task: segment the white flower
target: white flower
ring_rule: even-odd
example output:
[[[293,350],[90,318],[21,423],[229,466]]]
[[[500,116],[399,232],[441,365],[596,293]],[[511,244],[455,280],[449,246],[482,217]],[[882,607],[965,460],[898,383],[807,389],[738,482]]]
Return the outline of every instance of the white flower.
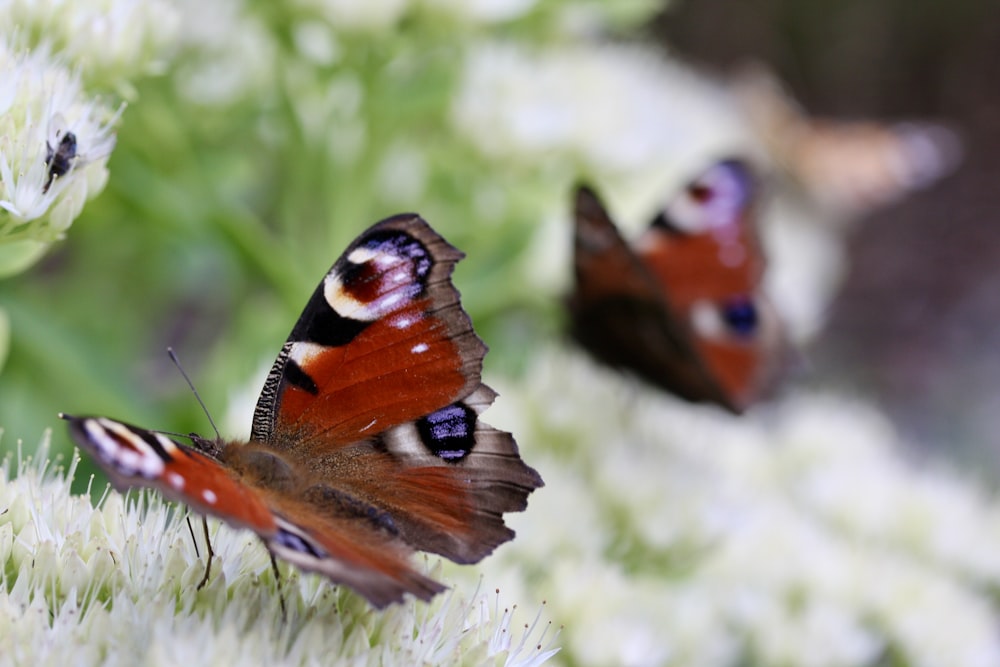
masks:
[[[423,4],[430,8],[444,12],[451,16],[474,23],[496,23],[513,20],[521,17],[528,13],[538,4],[538,0],[423,0]]]
[[[519,536],[480,566],[489,581],[501,581],[507,590],[539,591],[566,627],[561,638],[570,663],[584,665],[682,664],[687,665],[786,664],[828,667],[878,665],[889,653],[900,666],[943,665],[977,667],[1000,663],[1000,609],[993,594],[1000,581],[1000,502],[970,481],[926,466],[919,468],[901,458],[897,435],[884,417],[867,405],[835,396],[794,396],[736,419],[712,407],[690,405],[644,389],[574,353],[542,347],[521,381],[490,379],[501,395],[489,421],[515,433],[524,455],[547,481],[515,525]]]
[[[315,12],[327,20],[333,29],[345,31],[375,31],[394,26],[408,9],[408,0],[296,0],[296,6]]]
[[[578,166],[579,170],[605,184],[612,180],[617,187],[612,188],[616,203],[642,201],[639,210],[661,200],[669,183],[681,184],[692,175],[688,171],[704,162],[706,155],[727,155],[753,145],[737,114],[727,107],[722,89],[667,61],[653,51],[638,47],[579,43],[534,52],[511,44],[485,42],[470,51],[453,108],[453,121],[457,130],[486,155],[526,163],[542,160]]]
[[[212,522],[212,543],[217,555],[209,584],[200,591],[195,588],[204,571],[204,552],[198,556],[182,512],[165,504],[154,495],[141,494],[127,498],[110,491],[96,508],[86,496],[72,496],[69,485],[79,460],[73,459],[67,471],[50,467],[46,438],[34,460],[21,460],[13,471],[9,456],[0,468],[0,632],[5,638],[0,664],[132,665],[136,664],[203,665],[315,664],[319,656],[326,665],[503,664],[513,667],[537,667],[556,653],[555,635],[537,616],[526,624],[513,609],[501,610],[500,597],[453,589],[428,604],[410,601],[376,613],[358,596],[319,577],[301,574],[284,566],[280,587],[289,611],[283,620],[267,552],[254,535]]]
[[[193,104],[205,106],[225,106],[233,104],[249,96],[266,94],[275,82],[276,47],[271,30],[240,0],[213,0],[209,3],[198,0],[175,0],[180,16],[179,42],[178,49],[185,57],[179,58],[178,69],[174,79],[180,93]]]
[[[59,238],[79,213],[85,201],[102,190],[107,178],[106,162],[116,141],[112,130],[120,113],[85,95],[79,77],[51,57],[46,49],[26,50],[0,38],[0,242],[29,241],[45,244]],[[61,155],[65,160],[57,171],[57,161]],[[35,245],[24,250],[37,255]]]
[[[24,33],[41,35],[60,54],[82,70],[88,81],[107,77],[111,84],[128,86],[131,79],[162,69],[174,42],[178,25],[177,12],[170,3],[163,0],[11,0],[0,4],[0,26],[19,26]]]

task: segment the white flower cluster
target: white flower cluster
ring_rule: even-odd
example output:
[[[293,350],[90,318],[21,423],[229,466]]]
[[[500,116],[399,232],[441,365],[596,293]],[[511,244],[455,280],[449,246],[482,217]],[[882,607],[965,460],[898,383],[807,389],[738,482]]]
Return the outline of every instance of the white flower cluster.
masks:
[[[228,106],[250,95],[265,95],[268,87],[275,85],[275,46],[273,33],[250,10],[244,0],[215,0],[207,3],[200,0],[174,0],[180,16],[180,27],[178,37],[178,51],[184,54],[174,75],[175,84],[186,99],[193,104],[201,106]]]
[[[541,349],[522,382],[490,381],[502,393],[488,420],[515,433],[526,460],[539,469],[547,485],[532,496],[528,512],[511,518],[519,536],[480,566],[488,581],[499,581],[505,590],[545,595],[551,614],[566,626],[562,638],[567,662],[580,665],[806,665],[825,667],[876,665],[978,667],[1000,664],[1000,610],[994,593],[1000,585],[1000,502],[969,481],[902,461],[895,432],[874,409],[839,397],[801,395],[737,418],[649,392],[569,351]]]
[[[102,190],[107,178],[106,162],[115,142],[111,129],[119,113],[85,94],[79,77],[44,49],[29,50],[0,37],[0,244],[19,243],[14,252],[7,246],[0,257],[5,261],[0,268],[0,275],[15,272],[35,259],[48,243],[60,237],[78,215],[86,200]]]
[[[164,0],[44,0],[8,0],[0,3],[0,156],[0,277],[24,270],[44,253],[49,244],[62,236],[89,199],[104,189],[108,175],[106,164],[115,143],[113,129],[123,108],[96,97],[95,90],[131,94],[131,79],[160,68],[176,33],[177,13]]]
[[[722,84],[647,49],[634,46],[579,44],[536,50],[505,43],[484,42],[471,50],[452,109],[452,121],[457,131],[480,152],[492,159],[563,176],[550,179],[553,193],[536,238],[535,251],[527,258],[538,281],[553,293],[565,292],[569,272],[567,207],[573,179],[585,179],[598,188],[626,237],[634,236],[672,196],[714,160],[738,156],[766,166],[758,139],[732,92]],[[794,340],[806,340],[818,330],[844,266],[841,232],[823,224],[821,211],[795,208],[788,199],[774,198],[764,192],[758,212],[770,262],[766,286]]]
[[[544,160],[565,165],[580,175],[601,179],[600,185],[615,184],[608,194],[623,204],[644,198],[643,207],[664,199],[664,184],[681,184],[710,159],[751,150],[752,140],[722,89],[691,71],[665,60],[658,52],[635,46],[580,43],[536,51],[508,43],[485,42],[470,52],[453,108],[454,126],[479,150],[496,158],[531,164]],[[641,196],[622,196],[622,188]]]
[[[65,472],[49,468],[47,440],[39,449],[36,459],[20,462],[14,472],[9,457],[0,468],[0,634],[4,639],[0,665],[43,664],[104,665],[305,665],[309,664],[392,665],[480,664],[537,667],[555,654],[555,633],[536,617],[526,631],[515,628],[516,612],[501,608],[498,596],[477,593],[467,598],[454,589],[428,604],[409,602],[375,614],[363,599],[316,576],[303,576],[287,567],[279,585],[289,612],[284,620],[266,550],[252,534],[212,523],[212,543],[217,555],[207,587],[195,589],[204,572],[204,551],[198,556],[182,512],[147,494],[127,497],[110,491],[96,508],[87,497],[69,493],[76,459]]]
[[[17,30],[35,41],[44,43],[81,71],[87,80],[129,90],[131,79],[161,70],[177,34],[178,14],[170,2],[163,0],[6,0],[0,3],[0,26]]]
[[[522,19],[537,10],[554,18],[557,28],[571,33],[599,29],[610,23],[634,23],[649,15],[663,4],[658,0],[592,0],[586,3],[575,0],[467,0],[296,0],[296,7],[318,14],[340,31],[376,31],[394,27],[407,15],[422,11],[460,25],[492,25]]]

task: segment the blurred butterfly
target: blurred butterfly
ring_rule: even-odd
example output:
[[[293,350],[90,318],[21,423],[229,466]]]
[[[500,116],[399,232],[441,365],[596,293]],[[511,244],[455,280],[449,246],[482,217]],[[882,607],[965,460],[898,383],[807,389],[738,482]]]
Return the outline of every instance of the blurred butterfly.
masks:
[[[931,123],[906,123],[890,124],[873,121],[844,121],[809,117],[783,88],[780,82],[762,67],[747,67],[736,77],[734,89],[753,130],[760,139],[766,152],[790,178],[821,206],[851,216],[894,202],[916,189],[926,187],[954,169],[961,158],[961,144],[955,132],[944,126]]]
[[[257,402],[248,443],[193,437],[189,447],[164,435],[104,417],[66,417],[72,437],[104,469],[117,488],[149,487],[200,512],[255,532],[274,556],[352,587],[378,608],[400,600],[408,593],[426,601],[445,587],[414,569],[407,557],[415,550],[433,552],[460,563],[476,563],[514,535],[502,515],[525,509],[529,493],[544,485],[538,473],[522,461],[513,437],[479,420],[497,395],[480,378],[486,347],[475,333],[449,276],[462,255],[417,215],[408,214],[386,219],[362,233],[333,265],[313,294],[274,363]]]
[[[626,242],[593,190],[581,185],[575,194],[575,288],[568,301],[571,336],[599,361],[633,372],[648,382],[690,401],[715,403],[735,413],[742,412],[772,386],[784,340],[774,309],[759,289],[765,263],[753,223],[757,185],[747,164],[736,159],[715,163],[667,204],[633,245]]]

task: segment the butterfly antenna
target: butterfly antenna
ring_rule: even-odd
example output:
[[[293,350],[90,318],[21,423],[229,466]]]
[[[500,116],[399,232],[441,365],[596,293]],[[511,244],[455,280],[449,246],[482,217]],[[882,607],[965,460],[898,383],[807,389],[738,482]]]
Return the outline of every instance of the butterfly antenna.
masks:
[[[168,347],[167,352],[170,358],[188,385],[202,409],[214,431],[217,438],[221,439],[221,435],[210,413],[190,378],[186,373],[172,347]]]

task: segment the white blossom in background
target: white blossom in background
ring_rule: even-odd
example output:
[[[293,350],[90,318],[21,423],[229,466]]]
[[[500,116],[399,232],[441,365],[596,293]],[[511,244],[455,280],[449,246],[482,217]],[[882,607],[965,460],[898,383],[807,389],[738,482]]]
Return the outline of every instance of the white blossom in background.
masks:
[[[815,124],[776,91],[769,94],[768,114],[749,103],[745,80],[714,78],[651,49],[632,45],[598,44],[593,37],[548,48],[486,40],[470,46],[452,109],[453,127],[477,150],[492,160],[538,170],[551,181],[552,196],[543,206],[534,250],[526,260],[536,273],[541,265],[540,286],[554,294],[566,292],[570,261],[566,251],[568,195],[575,179],[585,180],[598,189],[626,237],[635,236],[665,202],[715,160],[731,157],[747,158],[757,169],[762,187],[758,217],[769,264],[765,285],[794,342],[804,342],[819,331],[846,266],[844,219],[905,195],[913,184],[889,168],[901,160],[922,184],[946,174],[957,161],[960,151],[944,128],[928,127],[907,132],[874,123],[857,123],[874,137],[868,144],[849,131],[847,148],[839,146],[837,133],[823,133],[824,126],[855,127],[848,124]],[[821,164],[825,173],[836,172],[845,182],[817,179],[840,200],[859,197],[851,206],[830,207],[815,182],[810,198],[779,184],[800,178],[796,163],[786,160],[791,145],[810,158],[808,164]],[[813,150],[806,151],[795,139],[806,135]],[[783,130],[782,142],[769,136]],[[863,197],[868,187],[880,195]]]
[[[514,20],[522,17],[540,4],[539,0],[423,0],[423,4],[429,8],[446,13],[452,16],[468,22],[488,24]]]
[[[724,85],[648,49],[635,46],[583,44],[536,50],[506,43],[486,42],[471,49],[452,109],[452,124],[474,147],[494,160],[546,167],[565,176],[555,179],[539,225],[533,250],[525,258],[540,286],[554,294],[566,292],[569,278],[568,229],[569,195],[574,179],[585,179],[598,189],[626,237],[635,236],[661,206],[714,160],[736,156],[768,164],[758,139],[730,91]],[[794,340],[808,340],[819,328],[844,268],[843,241],[839,231],[823,225],[822,215],[764,191],[759,216],[770,263],[765,284]]]
[[[667,4],[661,0],[594,0],[587,2],[576,0],[451,0],[296,0],[294,6],[298,9],[321,17],[339,30],[347,32],[376,32],[397,26],[404,17],[420,14],[425,10],[431,17],[443,17],[456,23],[487,26],[529,18],[535,12],[555,21],[551,26],[557,33],[583,35],[600,33],[612,26],[636,25]]]
[[[52,49],[81,71],[84,79],[118,87],[127,92],[131,89],[131,81],[144,75],[161,71],[169,59],[176,40],[179,23],[177,12],[172,3],[165,0],[8,0],[0,4],[0,25],[44,40]]]
[[[115,142],[113,128],[121,112],[86,93],[79,77],[44,48],[29,50],[0,37],[0,250],[0,275],[21,270],[43,252],[47,245],[61,236],[79,214],[85,202],[103,190],[108,176],[106,164]],[[50,158],[68,131],[75,135],[75,152],[69,157],[67,173],[57,176],[50,174]]]
[[[620,204],[632,203],[631,214],[661,197],[666,184],[681,183],[710,159],[750,150],[752,140],[722,90],[687,69],[668,62],[655,50],[634,46],[581,43],[552,48],[532,49],[508,43],[486,42],[472,48],[466,60],[452,113],[454,127],[487,156],[522,163],[547,161],[566,166],[580,177],[598,178],[618,186],[608,191],[608,198]]]
[[[146,664],[196,665],[310,665],[319,660],[328,665],[506,665],[510,667],[538,667],[554,655],[558,633],[538,614],[503,607],[498,594],[476,592],[477,584],[448,591],[429,604],[411,601],[375,613],[360,596],[284,566],[280,588],[288,607],[288,618],[283,620],[267,553],[254,534],[212,523],[212,543],[217,555],[208,585],[200,591],[195,588],[204,571],[204,554],[197,556],[183,513],[151,495],[123,496],[110,490],[95,508],[88,497],[71,495],[69,485],[77,460],[64,472],[47,462],[47,439],[34,459],[13,464],[9,458],[0,467],[0,632],[5,639],[0,665],[31,664],[124,665]]]
[[[175,5],[179,13],[178,50],[181,54],[173,77],[178,90],[186,100],[197,106],[228,106],[255,96],[265,96],[275,82],[276,54],[277,49],[272,32],[250,9],[244,0],[176,0]]]
[[[295,0],[295,7],[316,13],[338,29],[343,30],[375,31],[382,30],[395,26],[409,8],[409,0]]]
[[[561,637],[567,663],[583,665],[690,665],[779,664],[826,667],[882,665],[889,654],[900,667],[940,665],[978,667],[1000,664],[1000,607],[994,594],[1000,584],[1000,503],[994,495],[955,474],[905,461],[896,433],[886,419],[870,406],[842,397],[801,393],[737,419],[712,407],[692,406],[643,388],[571,351],[542,347],[520,380],[490,379],[501,395],[487,416],[490,423],[515,433],[526,461],[537,467],[547,484],[533,495],[527,512],[510,518],[519,536],[480,565],[486,579],[505,590],[528,591],[546,598],[550,613],[566,626]]]

